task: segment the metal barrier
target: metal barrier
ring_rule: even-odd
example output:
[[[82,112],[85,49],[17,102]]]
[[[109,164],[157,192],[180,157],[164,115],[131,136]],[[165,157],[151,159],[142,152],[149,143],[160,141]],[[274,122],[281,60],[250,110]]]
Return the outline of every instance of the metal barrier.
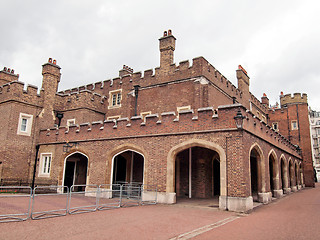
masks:
[[[155,185],[149,185],[143,184],[141,187],[141,204],[143,205],[152,204],[156,204],[157,202],[157,186]]]
[[[32,190],[30,187],[16,186],[0,186],[0,223],[5,222],[22,221],[27,220],[30,216],[30,206],[31,202]]]
[[[70,189],[69,205],[68,212],[70,214],[74,214],[97,211],[98,207],[99,191],[98,185],[72,185]]]
[[[99,186],[98,208],[100,210],[111,209],[115,208],[119,208],[121,205],[121,196],[122,198],[121,189],[121,185],[119,184],[103,184]]]
[[[64,186],[40,186],[34,188],[32,200],[31,219],[41,219],[61,216],[65,216],[67,213],[68,202],[68,198],[69,194],[68,187]]]
[[[136,206],[140,204],[141,198],[141,183],[131,183],[129,184],[125,184],[121,185],[121,207],[126,206]]]

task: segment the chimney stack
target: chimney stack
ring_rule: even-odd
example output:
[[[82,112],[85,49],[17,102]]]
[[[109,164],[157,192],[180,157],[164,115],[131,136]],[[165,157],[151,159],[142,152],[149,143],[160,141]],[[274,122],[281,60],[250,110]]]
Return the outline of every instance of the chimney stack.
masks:
[[[174,60],[174,56],[175,44],[176,38],[172,35],[172,31],[170,30],[166,31],[164,31],[163,38],[162,36],[159,40],[160,58],[160,69],[167,70],[172,63],[173,65]]]

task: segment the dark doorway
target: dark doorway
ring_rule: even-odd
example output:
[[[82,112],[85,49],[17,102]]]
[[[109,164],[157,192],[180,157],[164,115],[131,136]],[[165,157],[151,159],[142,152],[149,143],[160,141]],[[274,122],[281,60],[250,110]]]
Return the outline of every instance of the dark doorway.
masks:
[[[74,172],[75,162],[73,162],[67,161],[66,164],[65,173],[64,186],[67,186],[70,190],[70,188],[73,184],[74,178]]]
[[[136,152],[132,151],[129,150],[117,155],[114,159],[113,174],[113,183],[116,184],[133,183],[142,184],[143,182],[144,161],[144,157],[140,154]]]
[[[283,158],[281,161],[281,180],[283,192],[285,192],[285,188],[287,187],[286,185],[286,181],[285,183],[287,177],[285,169],[285,164]]]
[[[253,199],[253,201],[258,201],[258,190],[259,186],[258,185],[258,161],[259,157],[258,153],[254,148],[251,152],[250,157],[250,164],[251,182],[251,192]]]
[[[218,153],[212,150],[206,148],[200,147],[193,147],[182,151],[177,154],[175,164],[175,190],[177,198],[193,198],[204,199],[213,198],[216,196],[220,196],[220,166],[219,157]]]
[[[82,154],[78,153],[75,153],[67,158],[66,161],[65,169],[64,186],[66,186],[69,188],[73,185],[86,185],[87,177],[87,169],[88,161],[87,157]],[[73,191],[83,191],[85,188],[85,186],[77,186],[73,188]]]
[[[269,160],[269,169],[270,185],[270,190],[272,194],[272,196],[274,196],[275,182],[275,159],[271,156],[273,155],[270,155]]]

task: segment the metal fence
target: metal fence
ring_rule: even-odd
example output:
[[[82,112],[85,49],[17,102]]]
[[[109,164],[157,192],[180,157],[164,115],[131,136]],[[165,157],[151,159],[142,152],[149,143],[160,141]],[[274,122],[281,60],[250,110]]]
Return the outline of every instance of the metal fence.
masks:
[[[98,208],[98,210],[103,210],[108,209],[119,208],[121,205],[121,200],[122,196],[121,185],[119,184],[103,184],[99,186]]]
[[[98,207],[99,191],[98,185],[72,185],[70,189],[69,205],[68,212],[70,214],[74,214],[97,211]]]
[[[68,214],[75,214],[115,208],[152,204],[156,204],[157,200],[157,187],[152,185],[144,185],[141,183],[125,183],[123,184],[106,184],[98,185],[74,185],[69,188],[65,186],[36,186],[33,190],[29,187],[15,186],[0,186],[0,222],[23,221],[29,218],[34,220],[54,217],[65,216]]]
[[[40,219],[54,217],[63,216],[67,215],[68,205],[68,201],[69,191],[67,187],[63,186],[42,186],[38,187],[35,187],[33,193],[32,197],[32,201],[31,218],[34,219]]]
[[[30,216],[30,207],[31,201],[32,191],[31,187],[15,186],[0,186],[0,222],[4,222],[21,221],[27,220]]]

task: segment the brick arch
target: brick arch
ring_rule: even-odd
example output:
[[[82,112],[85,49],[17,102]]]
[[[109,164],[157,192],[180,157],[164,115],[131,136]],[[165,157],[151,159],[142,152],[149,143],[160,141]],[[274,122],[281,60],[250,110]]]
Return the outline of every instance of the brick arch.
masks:
[[[255,149],[258,153],[260,157],[260,161],[258,163],[258,171],[260,171],[260,178],[261,190],[260,188],[261,193],[265,193],[266,191],[266,179],[265,170],[266,168],[265,163],[265,159],[264,154],[262,150],[262,149],[258,143],[254,143],[250,148],[248,157],[250,158],[252,150],[254,150]],[[250,180],[251,178],[251,171],[249,171],[250,173]],[[250,184],[250,189],[251,187],[251,182]]]
[[[282,170],[281,166],[282,162],[284,163],[284,167],[283,172],[281,170],[281,179],[283,179],[284,185],[283,187],[282,185],[282,189],[287,189],[289,188],[288,175],[288,160],[287,162],[286,158],[284,154],[281,154],[280,159],[280,169]]]
[[[294,185],[295,186],[294,184],[295,176],[294,166],[294,162],[291,157],[288,160],[288,165],[289,181],[289,186],[291,189]],[[289,167],[292,166],[292,168]]]
[[[175,160],[178,153],[186,149],[193,147],[201,147],[209,149],[214,151],[218,153],[219,154],[220,162],[220,196],[226,196],[226,157],[224,149],[219,145],[213,142],[211,142],[199,139],[191,139],[177,145],[170,149],[167,156],[167,175],[166,192],[169,193],[173,193],[174,191],[175,173]]]
[[[279,190],[280,189],[279,176],[280,176],[279,171],[279,163],[277,155],[274,150],[275,149],[271,149],[268,154],[268,162],[270,162],[270,158],[271,156],[274,160],[273,178],[274,184],[274,188],[275,190]],[[270,174],[270,168],[269,170],[269,176]]]
[[[62,173],[61,186],[64,186],[65,176],[66,167],[66,163],[67,159],[73,155],[78,154],[80,154],[86,157],[87,159],[87,169],[86,184],[90,183],[89,182],[89,178],[90,164],[90,159],[88,155],[85,151],[77,149],[73,150],[72,150],[69,152],[64,154],[63,157],[63,166]]]
[[[127,151],[132,151],[137,153],[143,156],[144,161],[143,172],[143,179],[145,175],[146,176],[147,169],[146,168],[146,151],[142,148],[134,144],[123,144],[114,148],[110,151],[108,152],[106,164],[106,169],[111,172],[109,172],[109,176],[110,178],[108,180],[108,173],[106,176],[106,183],[109,180],[110,184],[112,184],[113,178],[113,168],[114,160],[115,156]]]
[[[297,186],[301,184],[299,170],[299,165],[297,160],[295,160],[294,165],[295,175],[296,177],[295,182]]]
[[[301,162],[299,163],[300,177],[301,185],[304,186],[304,178],[303,174],[302,163]]]

